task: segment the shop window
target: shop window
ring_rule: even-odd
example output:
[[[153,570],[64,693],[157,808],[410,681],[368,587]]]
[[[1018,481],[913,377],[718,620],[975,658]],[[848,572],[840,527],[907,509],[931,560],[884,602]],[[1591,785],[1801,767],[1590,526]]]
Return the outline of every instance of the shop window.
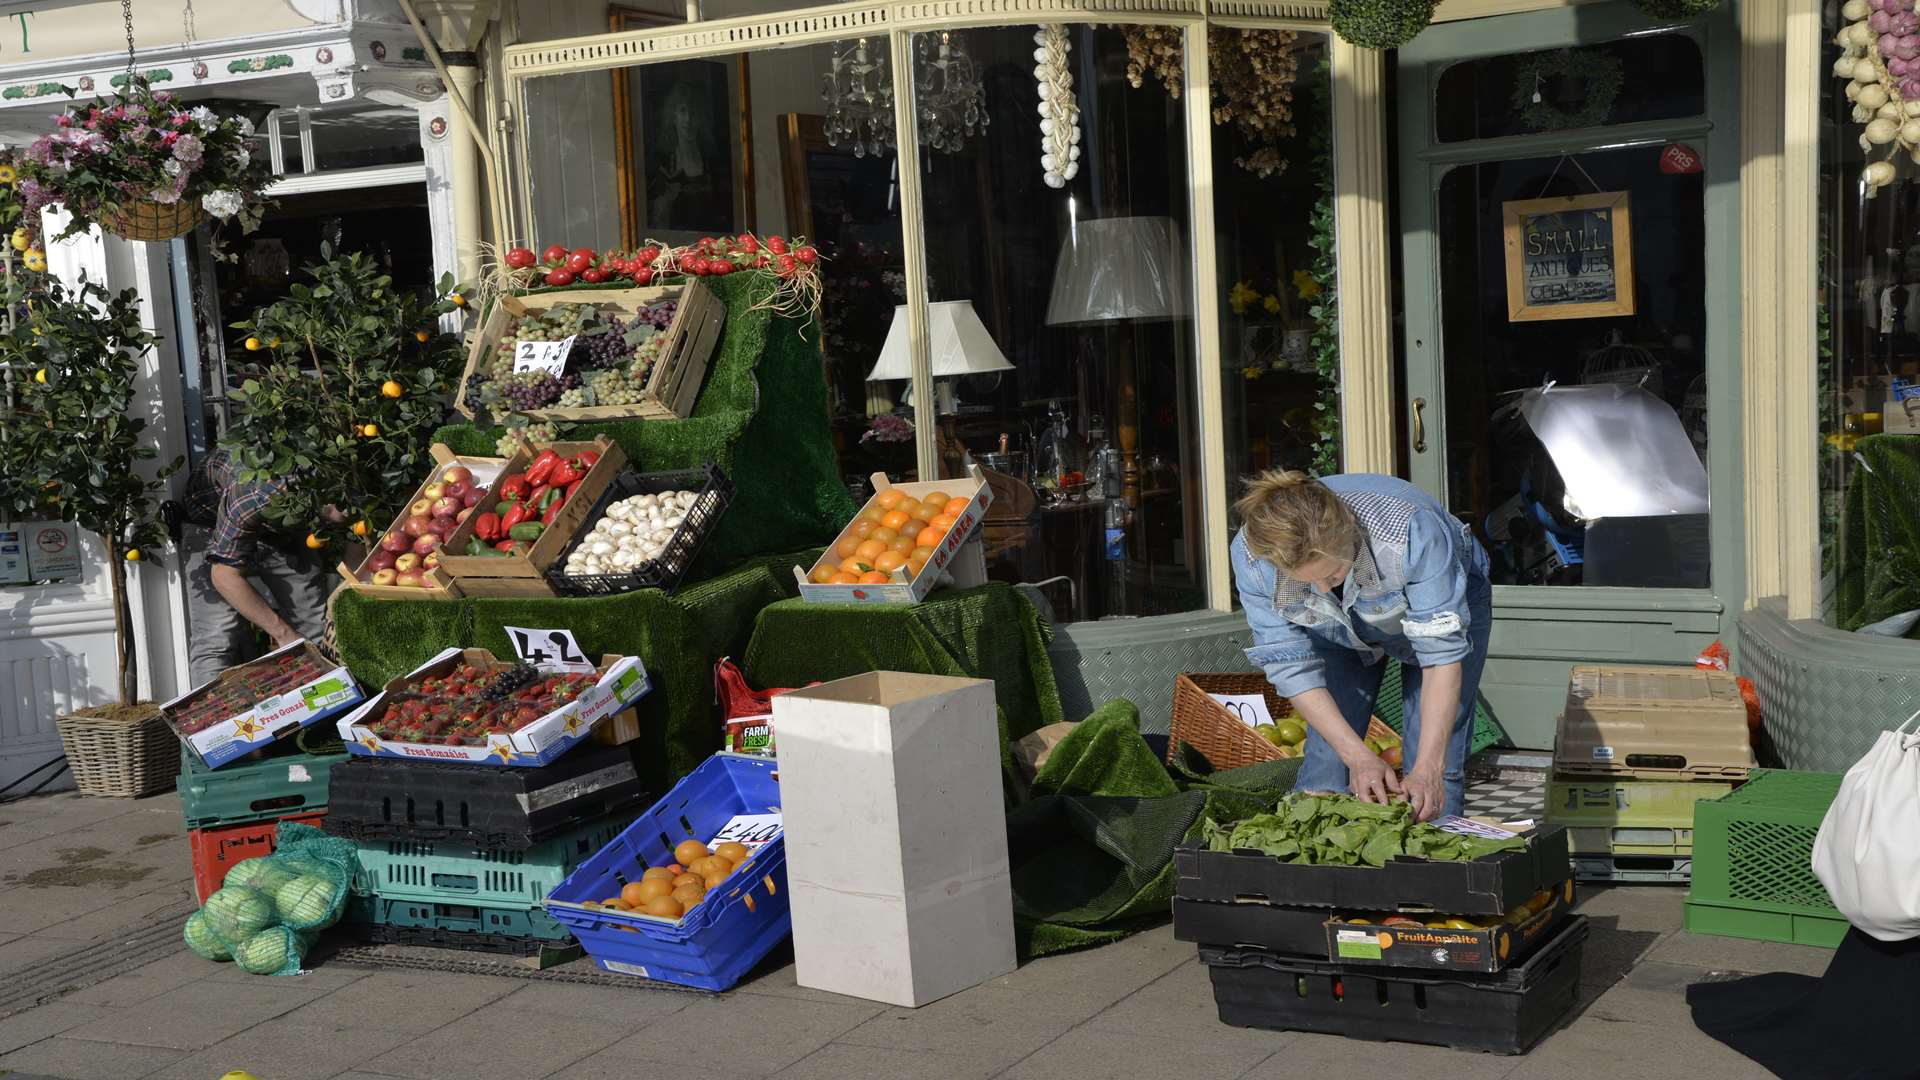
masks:
[[[269,116],[264,133],[276,175],[287,176],[330,170],[340,170],[421,163],[424,159],[417,111],[410,107],[362,103],[350,105],[277,109]]]
[[[1697,116],[1705,112],[1705,66],[1699,42],[1687,33],[1674,31],[1641,35],[1605,43],[1466,60],[1448,67],[1440,76],[1434,93],[1436,136],[1441,143]]]

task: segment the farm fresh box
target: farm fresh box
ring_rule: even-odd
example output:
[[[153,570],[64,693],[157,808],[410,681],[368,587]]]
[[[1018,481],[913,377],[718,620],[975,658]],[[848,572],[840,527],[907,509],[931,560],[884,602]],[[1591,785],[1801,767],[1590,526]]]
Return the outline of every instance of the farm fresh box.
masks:
[[[337,723],[350,754],[366,756],[497,766],[535,767],[549,764],[574,745],[590,737],[598,723],[621,712],[650,691],[650,681],[640,658],[605,656],[593,672],[570,672],[559,666],[537,665],[538,677],[524,685],[511,687],[503,700],[489,701],[484,691],[492,679],[517,667],[512,662],[497,660],[489,650],[448,648],[409,674],[391,679],[380,693]]]
[[[347,669],[326,659],[309,643],[301,639],[258,659],[229,669],[210,682],[161,706],[166,721],[208,768],[218,768],[266,746],[286,734],[337,715],[361,702],[364,696]]]

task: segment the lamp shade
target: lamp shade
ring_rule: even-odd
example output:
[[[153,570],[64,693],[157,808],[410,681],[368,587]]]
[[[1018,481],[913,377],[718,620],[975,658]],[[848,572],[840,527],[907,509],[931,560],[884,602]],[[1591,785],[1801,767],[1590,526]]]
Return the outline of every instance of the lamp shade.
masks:
[[[928,309],[932,375],[936,377],[965,375],[1009,370],[1013,367],[998,347],[968,300],[930,302]],[[898,306],[895,311],[888,335],[876,363],[867,376],[867,381],[911,379],[912,374],[906,306]]]
[[[1187,250],[1176,223],[1167,217],[1119,217],[1075,222],[1062,248],[1056,267],[1046,321],[1053,326],[1124,320],[1159,320],[1183,318],[1187,313]]]

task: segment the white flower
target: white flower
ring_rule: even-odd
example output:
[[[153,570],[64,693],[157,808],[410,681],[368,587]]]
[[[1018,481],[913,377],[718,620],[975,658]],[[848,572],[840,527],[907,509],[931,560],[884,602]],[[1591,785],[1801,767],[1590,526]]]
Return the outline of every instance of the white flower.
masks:
[[[218,126],[218,115],[206,106],[199,106],[191,110],[190,115],[195,122],[205,128],[212,129]]]
[[[236,166],[243,169],[247,167],[250,163],[251,158],[250,151],[244,146],[233,151],[231,158]]]
[[[254,133],[255,128],[251,120],[245,116],[237,117],[240,133],[244,137],[251,137]]]
[[[184,165],[177,159],[170,158],[163,165],[163,171],[172,176],[179,176],[184,170]]]
[[[161,204],[175,204],[179,198],[179,194],[170,187],[153,188],[149,194],[150,201]]]
[[[244,205],[244,201],[239,193],[233,190],[220,190],[207,193],[202,198],[202,206],[207,212],[220,219],[225,219],[240,211]]]

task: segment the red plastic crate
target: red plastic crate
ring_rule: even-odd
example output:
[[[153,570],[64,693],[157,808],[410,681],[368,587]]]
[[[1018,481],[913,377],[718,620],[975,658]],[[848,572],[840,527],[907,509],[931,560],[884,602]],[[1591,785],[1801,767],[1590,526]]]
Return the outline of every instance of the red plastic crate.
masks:
[[[247,859],[270,854],[276,849],[278,825],[283,821],[292,821],[319,827],[326,814],[322,811],[318,813],[295,815],[277,820],[214,828],[190,830],[189,837],[196,897],[202,903],[223,884],[227,872],[236,864]]]

